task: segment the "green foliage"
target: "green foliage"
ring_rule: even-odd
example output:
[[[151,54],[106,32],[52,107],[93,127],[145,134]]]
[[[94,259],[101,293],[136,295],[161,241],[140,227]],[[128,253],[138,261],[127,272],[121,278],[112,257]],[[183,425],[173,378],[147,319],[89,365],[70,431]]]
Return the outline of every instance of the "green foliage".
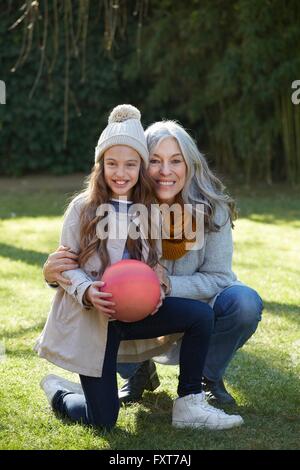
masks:
[[[1,52],[0,65],[0,78],[6,82],[7,94],[7,104],[0,107],[0,173],[10,175],[19,175],[28,173],[47,172],[62,174],[81,171],[88,172],[93,163],[95,147],[100,134],[107,123],[107,113],[114,106],[125,100],[125,96],[132,97],[122,82],[121,61],[114,60],[105,52],[101,43],[103,39],[103,29],[96,18],[91,21],[87,39],[85,81],[83,80],[81,66],[75,58],[71,56],[68,122],[68,138],[66,147],[64,143],[64,101],[65,71],[64,40],[62,33],[60,37],[60,52],[53,73],[49,73],[49,64],[46,66],[32,98],[29,98],[38,70],[41,55],[36,43],[26,62],[13,73],[11,71],[19,56],[22,40],[22,30],[7,31],[16,18],[0,6],[1,17],[0,26],[0,48]],[[124,53],[121,46],[118,54]]]
[[[194,130],[201,148],[214,158],[218,171],[237,174],[245,181],[258,178],[270,182],[274,179],[287,179],[294,183],[300,183],[300,170],[299,163],[300,149],[297,137],[299,126],[299,109],[291,103],[291,84],[299,72],[299,29],[297,25],[300,15],[300,6],[298,2],[289,2],[289,7],[281,0],[270,1],[234,0],[225,2],[204,0],[200,2],[178,3],[174,9],[167,11],[164,2],[159,2],[150,23],[144,34],[143,72],[155,77],[147,98],[148,108],[164,106],[169,115],[177,117],[186,125]]]
[[[65,73],[64,35],[60,32],[58,61],[51,76],[45,72],[32,99],[27,99],[37,74],[40,57],[36,43],[26,63],[12,75],[9,71],[16,61],[21,47],[22,30],[6,31],[16,18],[16,13],[1,7],[0,37],[1,57],[0,62],[1,79],[7,82],[7,106],[0,106],[1,172],[9,174],[43,171],[62,173],[81,170],[88,171],[93,160],[93,150],[108,113],[113,106],[122,102],[131,102],[141,108],[145,125],[162,118],[176,119],[188,128],[219,173],[238,176],[241,181],[262,180],[270,183],[274,180],[286,180],[293,184],[300,184],[300,108],[291,103],[292,81],[299,79],[300,61],[300,35],[299,31],[300,5],[298,1],[271,0],[193,0],[188,2],[164,0],[151,0],[146,20],[141,29],[141,44],[137,47],[137,24],[132,14],[127,17],[126,33],[118,34],[111,55],[105,53],[103,37],[103,19],[97,8],[91,4],[86,51],[86,81],[81,81],[81,64],[72,56],[70,67],[70,95],[68,141],[64,147],[64,97]],[[48,50],[53,47],[49,39]]]

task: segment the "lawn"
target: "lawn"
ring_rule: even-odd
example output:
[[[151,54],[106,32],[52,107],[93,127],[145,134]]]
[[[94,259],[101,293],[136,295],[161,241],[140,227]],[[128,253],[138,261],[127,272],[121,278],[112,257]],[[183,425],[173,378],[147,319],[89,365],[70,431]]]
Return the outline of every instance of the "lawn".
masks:
[[[232,192],[237,198],[241,214],[234,230],[235,253],[234,269],[240,279],[258,290],[265,303],[263,318],[256,333],[244,348],[237,353],[226,374],[226,383],[238,402],[238,412],[246,419],[243,427],[225,431],[178,430],[171,427],[171,411],[172,401],[176,395],[177,367],[158,366],[162,386],[153,393],[145,393],[143,403],[121,409],[117,426],[111,434],[60,421],[51,413],[45,397],[39,386],[40,379],[47,373],[57,373],[77,381],[76,375],[64,371],[37,357],[32,348],[35,341],[44,324],[53,293],[42,281],[41,267],[49,252],[56,247],[62,220],[61,216],[68,197],[81,186],[82,174],[68,177],[31,177],[20,179],[0,179],[0,418],[0,449],[7,449],[264,449],[299,449],[300,425],[300,203],[300,192],[284,186],[249,188],[233,188]],[[231,412],[237,412],[236,408],[226,408]]]

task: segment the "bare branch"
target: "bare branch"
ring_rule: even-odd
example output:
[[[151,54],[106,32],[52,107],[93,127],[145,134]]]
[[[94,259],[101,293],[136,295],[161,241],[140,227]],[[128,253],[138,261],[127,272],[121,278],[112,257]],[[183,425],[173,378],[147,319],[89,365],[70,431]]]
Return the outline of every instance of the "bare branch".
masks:
[[[45,6],[44,27],[43,38],[43,42],[41,48],[41,56],[39,68],[38,73],[36,77],[35,82],[33,86],[29,95],[30,100],[32,98],[36,88],[41,76],[43,68],[45,57],[47,43],[48,23],[48,0],[44,0]]]

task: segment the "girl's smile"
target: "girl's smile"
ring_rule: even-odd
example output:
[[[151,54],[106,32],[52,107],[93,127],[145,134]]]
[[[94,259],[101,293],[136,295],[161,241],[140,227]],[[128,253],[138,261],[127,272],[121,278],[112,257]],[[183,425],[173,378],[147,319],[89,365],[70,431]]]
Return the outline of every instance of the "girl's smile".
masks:
[[[132,190],[138,181],[141,162],[141,159],[137,151],[128,146],[122,145],[115,145],[107,150],[104,154],[104,175],[105,181],[112,193],[113,198],[125,197],[130,198],[132,193]]]

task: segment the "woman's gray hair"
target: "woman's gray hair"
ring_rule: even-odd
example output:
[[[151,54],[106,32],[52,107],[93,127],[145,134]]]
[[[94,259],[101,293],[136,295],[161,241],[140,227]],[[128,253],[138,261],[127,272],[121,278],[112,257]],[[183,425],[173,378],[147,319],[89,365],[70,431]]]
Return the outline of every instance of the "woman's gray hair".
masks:
[[[212,220],[216,210],[216,204],[225,207],[232,221],[235,217],[235,213],[234,202],[232,198],[223,192],[225,188],[221,181],[217,178],[209,168],[204,156],[199,150],[194,140],[182,126],[175,121],[168,120],[153,123],[147,128],[145,132],[150,158],[156,146],[161,143],[164,139],[172,137],[175,138],[179,146],[183,157],[187,166],[187,178],[182,193],[182,198],[184,203],[192,204],[194,207],[198,204],[204,204],[208,210],[208,225],[209,229],[213,229],[214,224]]]

